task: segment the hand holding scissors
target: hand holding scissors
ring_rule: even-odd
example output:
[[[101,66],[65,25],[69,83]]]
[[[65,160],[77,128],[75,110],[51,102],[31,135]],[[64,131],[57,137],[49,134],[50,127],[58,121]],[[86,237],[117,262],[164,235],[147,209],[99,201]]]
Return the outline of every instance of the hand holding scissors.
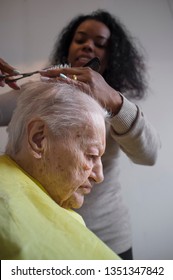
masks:
[[[16,69],[10,65],[5,61],[1,58],[0,59],[0,86],[3,87],[5,86],[6,82],[6,76],[10,76],[10,77],[14,76],[19,75],[20,72]],[[8,84],[11,88],[16,89],[20,89],[20,87],[15,83],[17,82],[13,81],[9,84]]]

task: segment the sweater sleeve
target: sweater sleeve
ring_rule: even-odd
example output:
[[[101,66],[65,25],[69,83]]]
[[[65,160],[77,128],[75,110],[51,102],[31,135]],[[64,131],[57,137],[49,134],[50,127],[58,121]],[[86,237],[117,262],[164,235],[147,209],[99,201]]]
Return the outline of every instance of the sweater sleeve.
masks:
[[[123,104],[118,114],[111,118],[109,120],[111,126],[110,131],[113,138],[119,145],[126,155],[135,163],[145,165],[151,165],[155,164],[160,146],[160,139],[156,130],[147,119],[144,115],[140,108],[133,103],[128,100],[123,96]]]
[[[8,125],[10,121],[14,110],[16,106],[18,94],[15,89],[11,91],[3,94],[0,94],[0,126],[6,126]]]

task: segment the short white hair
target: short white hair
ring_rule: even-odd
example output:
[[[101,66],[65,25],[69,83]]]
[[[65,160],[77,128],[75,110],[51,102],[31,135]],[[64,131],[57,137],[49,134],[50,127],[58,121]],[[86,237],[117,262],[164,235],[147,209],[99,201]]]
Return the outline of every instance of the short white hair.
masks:
[[[6,149],[6,153],[10,155],[14,155],[20,151],[24,137],[26,133],[27,124],[33,119],[38,118],[42,120],[46,123],[53,135],[66,138],[70,137],[70,133],[74,127],[81,127],[90,123],[91,121],[95,123],[100,115],[105,119],[107,115],[106,111],[91,97],[73,85],[57,82],[59,83],[48,83],[41,81],[36,82],[30,82],[24,85],[20,95],[18,98],[17,106],[15,110],[8,128],[8,143]]]

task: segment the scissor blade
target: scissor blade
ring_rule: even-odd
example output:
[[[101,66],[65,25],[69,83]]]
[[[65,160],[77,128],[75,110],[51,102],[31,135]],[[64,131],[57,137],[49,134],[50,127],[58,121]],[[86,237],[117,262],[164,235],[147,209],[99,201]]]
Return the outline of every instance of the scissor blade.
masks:
[[[20,73],[22,74],[13,75],[9,74],[7,75],[3,75],[5,79],[5,82],[8,83],[14,82],[21,79],[31,76],[35,74],[39,73],[39,71],[32,71],[34,72]],[[16,75],[16,78],[10,79],[7,78],[14,77],[15,77]]]

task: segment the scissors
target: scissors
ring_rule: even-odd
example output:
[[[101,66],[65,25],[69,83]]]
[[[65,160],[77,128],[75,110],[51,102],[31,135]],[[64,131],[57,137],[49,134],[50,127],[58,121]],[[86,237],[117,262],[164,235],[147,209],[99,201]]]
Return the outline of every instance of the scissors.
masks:
[[[4,79],[5,77],[5,81],[7,84],[10,83],[15,82],[19,80],[39,73],[39,71],[35,71],[31,72],[23,73],[20,74],[14,75],[18,77],[11,79],[8,78],[13,77],[15,76],[11,74],[0,74],[0,80],[1,78]],[[82,67],[89,67],[94,70],[98,72],[100,67],[100,60],[96,57],[95,57],[92,59]]]
[[[8,78],[13,77],[15,76],[13,75],[15,74],[0,74],[0,78],[4,78],[3,79],[5,78],[5,81],[8,85],[8,83],[15,82],[19,80],[33,75],[39,73],[39,71],[35,71],[31,72],[23,73],[15,75],[16,76],[18,77],[11,79]]]

